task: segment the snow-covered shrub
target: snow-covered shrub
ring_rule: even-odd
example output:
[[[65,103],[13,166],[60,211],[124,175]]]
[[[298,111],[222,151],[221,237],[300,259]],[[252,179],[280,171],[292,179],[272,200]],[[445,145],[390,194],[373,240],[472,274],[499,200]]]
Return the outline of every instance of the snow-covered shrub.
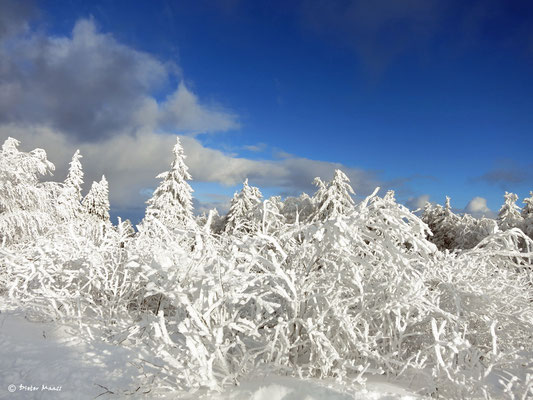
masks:
[[[57,319],[78,327],[87,340],[97,337],[137,350],[142,390],[192,390],[196,388],[221,389],[224,385],[237,384],[244,375],[258,370],[312,377],[335,378],[344,383],[363,382],[369,373],[410,382],[420,394],[441,398],[527,398],[533,395],[533,372],[530,359],[533,352],[533,241],[518,228],[499,231],[494,221],[453,215],[450,205],[427,207],[423,220],[395,201],[391,190],[382,198],[374,193],[355,206],[347,179],[339,170],[332,182],[320,184],[312,203],[309,197],[261,200],[259,190],[246,185],[233,203],[234,212],[224,220],[212,212],[199,224],[193,222],[185,178],[189,179],[178,141],[173,166],[148,205],[149,213],[136,232],[126,220],[114,227],[102,212],[87,213],[84,218],[54,218],[53,206],[46,229],[34,235],[32,230],[16,232],[32,240],[6,241],[0,247],[0,295],[49,319]],[[43,196],[43,202],[32,203],[35,210],[50,209],[49,199],[58,199],[62,188],[78,184],[50,185],[36,183],[42,156],[22,154],[16,160],[29,168],[10,166],[13,181],[25,176],[23,189]],[[4,189],[8,199],[16,206],[13,193]],[[216,229],[220,222],[229,223],[230,229]]]
[[[504,232],[498,232],[487,237],[473,249],[457,255],[441,255],[442,260],[434,271],[432,297],[432,302],[440,308],[444,321],[432,325],[432,333],[435,340],[433,372],[440,395],[450,398],[469,398],[493,395],[499,391],[491,383],[492,375],[503,376],[511,371],[520,376],[521,366],[527,365],[527,359],[533,348],[533,308],[531,304],[533,293],[530,267],[533,255],[531,251],[533,242],[517,229]],[[512,378],[516,388],[515,393],[529,391],[525,382]],[[509,393],[511,399],[514,393]]]
[[[367,205],[368,199],[349,217],[338,216],[321,223],[315,223],[292,233],[285,243],[287,254],[284,266],[285,274],[291,278],[292,292],[287,292],[285,308],[289,309],[272,328],[275,346],[273,359],[305,375],[346,377],[351,373],[365,370],[397,372],[408,348],[404,346],[402,332],[396,332],[396,323],[402,322],[405,328],[419,323],[420,314],[409,315],[408,309],[416,309],[416,297],[420,298],[420,309],[427,308],[424,299],[425,288],[419,282],[422,266],[414,254],[430,254],[437,249],[425,240],[425,225],[403,207],[390,204],[388,200],[378,199]],[[289,251],[291,243],[300,243]],[[397,351],[397,361],[390,355]]]
[[[90,320],[78,322],[86,323],[94,318],[98,318],[100,322],[109,324],[121,314],[125,313],[137,298],[137,291],[141,286],[137,269],[136,256],[128,254],[126,250],[117,245],[116,234],[111,228],[101,243],[95,244],[92,238],[82,237],[72,226],[59,233],[39,237],[33,247],[13,247],[11,254],[6,258],[7,272],[10,282],[10,295],[15,299],[39,310],[46,316],[53,319],[57,318],[66,320],[87,318]]]
[[[0,242],[11,242],[31,239],[43,232],[53,224],[54,208],[53,192],[48,189],[57,186],[53,184],[45,185],[39,183],[39,177],[49,174],[54,170],[54,165],[48,161],[44,150],[36,149],[28,153],[18,150],[19,141],[9,137],[4,143],[0,152]]]

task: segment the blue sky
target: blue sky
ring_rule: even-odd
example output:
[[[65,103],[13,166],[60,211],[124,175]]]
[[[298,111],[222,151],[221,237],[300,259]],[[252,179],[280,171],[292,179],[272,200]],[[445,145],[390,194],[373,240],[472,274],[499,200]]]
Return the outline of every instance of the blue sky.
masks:
[[[396,190],[400,200],[412,206],[425,199],[443,203],[445,194],[451,196],[453,205],[462,210],[474,197],[483,197],[492,211],[499,210],[505,190],[516,192],[522,200],[533,187],[533,94],[533,3],[525,1],[440,1],[436,0],[316,1],[89,1],[70,0],[29,3],[0,2],[7,16],[0,24],[2,51],[10,66],[0,69],[0,79],[24,92],[4,91],[4,114],[0,109],[0,135],[6,136],[10,130],[23,133],[23,146],[43,145],[58,168],[56,175],[60,178],[68,154],[80,146],[88,180],[102,173],[110,174],[110,192],[114,212],[138,218],[148,190],[158,183],[153,177],[170,157],[163,152],[172,134],[183,134],[200,208],[225,203],[246,176],[266,194],[312,192],[310,177],[314,173],[330,178],[336,166],[347,170],[357,194],[367,195],[375,185]],[[113,164],[111,151],[105,160],[102,148],[130,149],[135,160],[146,162],[146,174]],[[141,142],[147,154],[137,154]],[[127,175],[139,176],[140,185]],[[46,78],[46,90],[38,88]],[[55,148],[49,151],[46,140]]]

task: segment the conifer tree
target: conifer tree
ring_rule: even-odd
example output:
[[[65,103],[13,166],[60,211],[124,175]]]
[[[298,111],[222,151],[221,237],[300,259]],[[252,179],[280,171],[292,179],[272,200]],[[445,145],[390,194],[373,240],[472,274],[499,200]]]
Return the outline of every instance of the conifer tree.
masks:
[[[448,216],[452,215],[451,202],[451,198],[448,196],[446,196],[445,207],[445,215]]]
[[[524,219],[522,224],[524,233],[525,233],[533,239],[533,191],[530,192],[530,197],[523,200],[523,202],[525,205],[522,209],[521,213],[521,217]]]
[[[499,212],[498,217],[498,225],[502,231],[510,229],[514,227],[520,227],[522,222],[522,218],[520,214],[520,210],[516,203],[518,199],[517,195],[513,193],[505,192],[504,196],[505,200]]]
[[[224,230],[227,232],[250,232],[257,231],[259,227],[259,218],[256,214],[258,211],[258,207],[261,203],[262,194],[257,187],[250,186],[248,183],[248,178],[243,183],[243,187],[241,191],[235,193],[230,205],[230,209],[226,217],[226,221]]]
[[[109,202],[109,198],[108,183],[104,175],[102,177],[100,182],[93,182],[93,183],[89,192],[83,200],[83,205],[85,210],[88,214],[96,217],[96,218],[105,222],[109,222],[110,218],[109,213],[110,206]]]
[[[180,141],[178,137],[176,143],[173,149],[174,159],[169,170],[158,175],[157,178],[163,179],[154,192],[152,198],[148,200],[148,206],[146,212],[145,223],[153,219],[157,219],[170,229],[187,227],[194,223],[192,199],[193,188],[186,182],[192,178],[184,161],[186,157]]]
[[[83,183],[83,172],[80,160],[82,157],[79,150],[76,150],[71,161],[67,177],[58,197],[58,213],[62,219],[68,219],[80,215],[82,210],[82,200],[81,187]]]
[[[457,244],[456,240],[457,236],[457,227],[460,219],[452,210],[450,197],[446,196],[445,206],[443,206],[438,204],[434,206],[427,202],[422,215],[422,219],[428,226],[433,235],[427,238],[432,242],[441,250],[452,250],[457,248]]]
[[[349,179],[342,171],[337,169],[331,182],[324,183],[319,177],[315,178],[314,182],[318,189],[313,198],[315,209],[313,221],[323,221],[339,215],[347,215],[354,210],[354,202],[351,195],[355,194],[349,183]]]

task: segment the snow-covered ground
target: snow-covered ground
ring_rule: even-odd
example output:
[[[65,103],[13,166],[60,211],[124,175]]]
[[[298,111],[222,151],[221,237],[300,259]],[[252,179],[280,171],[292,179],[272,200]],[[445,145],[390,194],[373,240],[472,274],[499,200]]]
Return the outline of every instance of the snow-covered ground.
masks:
[[[210,399],[217,400],[317,400],[325,399],[330,400],[336,400],[391,399],[413,399],[418,398],[399,386],[376,379],[370,378],[365,388],[349,389],[341,387],[331,382],[323,382],[316,380],[300,380],[295,378],[291,378],[275,376],[270,376],[263,378],[257,378],[246,381],[238,387],[223,393],[218,396],[211,396]]]
[[[138,370],[130,363],[134,358],[132,352],[124,348],[107,344],[96,340],[90,344],[85,343],[69,332],[67,328],[50,323],[32,322],[20,311],[3,311],[0,316],[0,399],[77,399],[94,398],[106,390],[97,385],[112,387],[129,387]]]
[[[70,329],[57,324],[32,321],[28,315],[16,309],[7,309],[0,312],[0,399],[90,399],[122,396],[129,398],[135,397],[208,399],[213,400],[300,400],[409,399],[418,398],[398,385],[389,383],[374,377],[370,377],[365,388],[348,389],[339,385],[332,381],[306,380],[277,376],[248,377],[239,387],[232,387],[219,394],[197,392],[178,394],[174,392],[125,395],[124,390],[134,391],[138,372],[135,351],[119,346],[110,345],[97,339],[88,343],[83,341]]]

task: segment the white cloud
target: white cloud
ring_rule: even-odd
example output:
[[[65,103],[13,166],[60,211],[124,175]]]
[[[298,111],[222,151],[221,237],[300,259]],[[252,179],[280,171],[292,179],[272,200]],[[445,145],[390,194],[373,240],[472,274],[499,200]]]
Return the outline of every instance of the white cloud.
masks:
[[[430,197],[427,193],[416,197],[412,197],[407,200],[406,205],[408,208],[412,210],[423,209],[426,203],[429,202]]]
[[[494,213],[487,205],[487,199],[478,196],[471,199],[465,208],[465,212],[466,212],[476,217],[486,216],[487,217],[494,217]]]
[[[199,132],[210,132],[214,130],[226,130],[238,128],[236,121],[236,116],[216,106],[199,106],[199,102],[197,96],[193,93],[181,82],[176,91],[169,96],[161,106],[158,120],[162,128],[175,130],[178,126],[180,131]]]

